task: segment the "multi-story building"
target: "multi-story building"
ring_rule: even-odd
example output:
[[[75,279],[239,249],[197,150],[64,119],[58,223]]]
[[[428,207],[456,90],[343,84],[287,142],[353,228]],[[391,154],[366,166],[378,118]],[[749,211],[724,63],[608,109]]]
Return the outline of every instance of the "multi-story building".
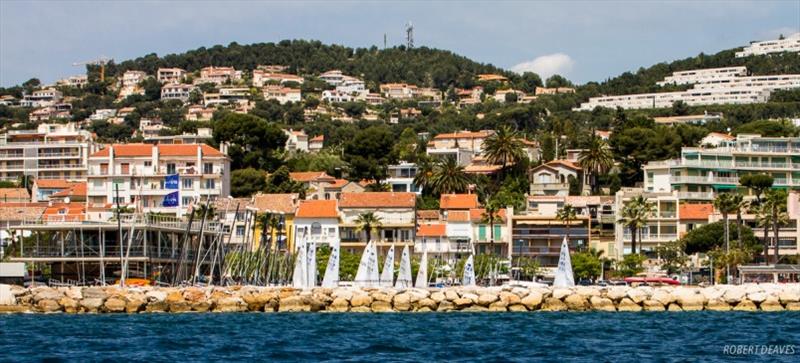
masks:
[[[698,147],[683,147],[679,159],[651,162],[644,166],[644,189],[649,192],[666,192],[677,191],[682,199],[711,200],[716,192],[733,190],[739,188],[739,178],[743,175],[755,173],[766,173],[773,176],[775,187],[794,189],[800,189],[800,137],[762,137],[758,135],[739,134],[736,139],[712,148]]]
[[[67,78],[61,79],[55,83],[60,86],[65,86],[81,88],[88,83],[88,76],[84,75],[78,75],[74,76],[71,76]]]
[[[361,226],[358,221],[361,216],[367,213],[371,213],[380,220],[380,225],[373,226],[374,230],[370,234],[370,239],[377,244],[379,253],[395,244],[397,254],[405,246],[413,247],[415,225],[416,203],[416,194],[412,193],[380,192],[362,192],[360,193],[342,193],[338,204],[341,215],[341,224],[340,224],[342,247],[352,252],[359,252],[366,246],[367,240],[366,231],[362,230]]]
[[[151,144],[200,144],[210,142],[213,138],[212,128],[202,127],[197,129],[195,133],[190,133],[186,132],[178,135],[163,135],[145,137],[143,142]]]
[[[186,84],[179,84],[171,83],[163,86],[161,90],[161,99],[164,100],[177,99],[187,103],[191,93],[195,88],[195,86]]]
[[[60,179],[73,181],[86,180],[87,163],[89,155],[95,148],[92,133],[84,130],[79,130],[73,122],[66,124],[39,124],[36,130],[12,130],[0,135],[0,180],[15,181],[24,176],[30,176],[36,179]]]
[[[388,166],[388,176],[385,181],[388,185],[389,184],[394,192],[410,192],[418,194],[422,193],[422,189],[414,183],[414,179],[418,170],[417,164],[401,161],[400,163]]]
[[[356,100],[356,96],[349,93],[342,92],[338,90],[326,90],[322,92],[322,100],[332,103],[340,103],[351,102]]]
[[[387,84],[380,84],[380,91],[383,97],[390,99],[411,99],[417,97],[419,93],[419,89],[417,86],[403,83],[391,83]]]
[[[122,87],[134,87],[139,85],[147,76],[146,72],[133,70],[129,70],[124,72],[120,81]]]
[[[157,71],[157,80],[163,84],[180,83],[182,82],[186,74],[186,70],[179,68],[159,68]]]
[[[25,107],[43,107],[52,106],[63,101],[63,93],[54,88],[45,88],[47,89],[35,90],[29,94],[25,94],[20,102],[20,106]]]
[[[269,100],[273,99],[278,101],[281,105],[289,102],[300,102],[302,98],[301,90],[292,88],[285,87],[279,86],[270,85],[262,87],[263,96],[265,100]]]
[[[784,38],[780,39],[756,42],[752,42],[749,46],[744,47],[741,51],[735,53],[736,58],[758,55],[762,55],[774,53],[791,52],[800,52],[800,33],[796,33]]]
[[[555,87],[551,88],[541,87],[536,87],[534,93],[536,96],[543,95],[565,94],[570,93],[575,93],[575,89],[570,87]]]
[[[467,165],[477,156],[481,155],[483,151],[483,143],[487,137],[491,136],[495,132],[490,130],[484,130],[475,132],[465,131],[437,135],[429,142],[425,153],[436,158],[443,158],[452,157],[456,159],[460,165]]]
[[[721,113],[706,113],[697,115],[674,116],[658,117],[654,117],[655,124],[671,125],[688,124],[699,125],[703,125],[709,122],[718,122],[722,120],[723,116]]]
[[[294,130],[291,129],[287,130],[283,130],[284,134],[287,135],[287,140],[285,145],[285,149],[291,151],[299,151],[308,152],[309,148],[308,135],[302,130]]]
[[[196,84],[209,83],[213,83],[219,85],[228,82],[234,82],[240,80],[242,76],[242,72],[236,70],[232,67],[217,67],[211,66],[200,69],[200,78],[196,79],[194,83]]]
[[[302,246],[308,243],[313,243],[318,246],[322,244],[335,245],[340,243],[339,231],[340,217],[338,209],[338,204],[336,200],[306,200],[300,202],[293,220],[294,224],[294,246]]]
[[[119,203],[121,205],[132,206],[143,211],[173,214],[181,216],[188,212],[190,207],[209,200],[227,197],[230,192],[230,160],[226,155],[208,145],[200,144],[153,145],[149,144],[114,144],[92,154],[89,159],[88,187],[87,196],[89,204],[98,205]]]
[[[344,75],[342,71],[338,70],[330,70],[320,74],[318,78],[333,86],[337,86],[341,84],[348,76]]]
[[[321,151],[324,146],[324,142],[325,138],[324,135],[317,135],[309,140],[309,151],[312,152],[317,152]]]
[[[671,84],[674,85],[679,85],[703,83],[710,83],[722,80],[730,80],[739,77],[747,76],[747,69],[743,66],[739,66],[735,67],[712,68],[704,69],[698,69],[673,72],[671,76],[665,77],[663,81],[657,82],[657,85],[662,86]]]
[[[553,160],[533,168],[529,171],[530,191],[530,195],[540,195],[563,196],[569,195],[570,187],[570,181],[574,179],[577,182],[582,182],[584,177],[583,169],[577,164],[568,160]]]
[[[679,204],[681,200],[677,192],[649,192],[636,188],[624,188],[615,194],[615,207],[617,220],[621,220],[625,204],[634,198],[641,195],[647,199],[654,207],[653,212],[649,215],[646,225],[640,229],[637,238],[637,253],[642,253],[651,258],[656,258],[655,248],[666,243],[677,240],[679,236]],[[632,252],[632,232],[621,223],[617,223],[615,228],[616,250],[618,255],[613,258],[620,258],[624,255]]]
[[[270,72],[263,70],[254,70],[253,73],[252,83],[254,87],[262,87],[269,84],[274,83],[282,85],[289,82],[293,82],[301,84],[305,81],[303,77],[291,74]]]

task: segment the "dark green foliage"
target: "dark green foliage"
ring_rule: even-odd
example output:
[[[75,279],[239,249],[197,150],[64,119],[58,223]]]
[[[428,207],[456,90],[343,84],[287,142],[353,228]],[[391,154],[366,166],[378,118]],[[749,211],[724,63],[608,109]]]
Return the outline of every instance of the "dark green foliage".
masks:
[[[264,172],[253,168],[242,169],[234,170],[231,175],[231,195],[235,197],[247,197],[259,191],[262,191],[266,189],[266,180]]]
[[[725,245],[723,222],[720,221],[702,226],[694,229],[682,237],[682,243],[684,247],[684,252],[690,255],[698,252],[703,253],[710,251],[717,247],[724,247]],[[760,251],[762,247],[761,243],[755,238],[752,230],[746,226],[742,226],[742,232],[744,247],[752,251]],[[738,230],[734,222],[729,222],[730,230],[730,241],[739,241]],[[735,242],[731,242],[732,247]]]
[[[301,198],[305,198],[305,189],[302,183],[297,182],[291,179],[289,170],[286,166],[282,166],[269,176],[266,182],[265,191],[268,193],[299,193]]]
[[[758,120],[741,125],[734,130],[734,134],[759,134],[766,137],[783,137],[796,136],[799,130],[788,121]]]
[[[230,144],[229,153],[232,160],[232,169],[251,167],[267,170],[273,170],[278,167],[279,162],[274,154],[275,150],[284,148],[287,137],[280,128],[256,116],[232,113],[225,113],[217,120],[212,122],[214,140],[218,143],[226,142]]]
[[[390,129],[384,126],[375,126],[362,130],[355,134],[350,141],[346,142],[344,146],[345,160],[351,165],[351,171],[350,178],[353,180],[365,179],[379,181],[385,179],[387,175],[387,166],[395,162],[392,150],[395,142],[395,138]]]

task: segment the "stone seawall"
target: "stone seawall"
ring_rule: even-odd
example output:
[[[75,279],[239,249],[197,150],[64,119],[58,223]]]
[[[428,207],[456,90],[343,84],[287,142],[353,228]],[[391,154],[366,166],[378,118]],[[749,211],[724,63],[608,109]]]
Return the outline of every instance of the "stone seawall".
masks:
[[[0,312],[83,313],[222,312],[429,312],[464,311],[468,312],[581,311],[693,311],[703,310],[724,311],[800,311],[800,284],[752,284],[739,286],[723,285],[708,287],[629,287],[625,286],[557,288],[489,287],[458,287],[438,289],[347,288],[302,290],[285,288],[246,286],[161,288],[153,287],[130,288],[108,287],[38,287],[29,289],[17,286],[0,285]]]

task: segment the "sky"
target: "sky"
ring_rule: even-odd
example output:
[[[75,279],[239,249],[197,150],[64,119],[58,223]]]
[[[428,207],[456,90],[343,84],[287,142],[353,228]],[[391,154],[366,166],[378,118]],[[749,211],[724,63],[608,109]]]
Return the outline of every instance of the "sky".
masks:
[[[275,42],[285,39],[312,39],[354,47],[382,46],[385,33],[390,46],[404,43],[405,23],[413,23],[415,45],[446,49],[478,61],[517,71],[534,71],[545,77],[558,73],[577,83],[602,80],[657,63],[743,46],[754,40],[764,40],[800,31],[800,0],[772,1],[562,1],[431,2],[415,1],[292,1],[138,1],[0,0],[0,86],[9,86],[36,77],[47,83],[85,70],[72,64],[107,56],[118,62],[152,53],[164,55],[217,44]]]

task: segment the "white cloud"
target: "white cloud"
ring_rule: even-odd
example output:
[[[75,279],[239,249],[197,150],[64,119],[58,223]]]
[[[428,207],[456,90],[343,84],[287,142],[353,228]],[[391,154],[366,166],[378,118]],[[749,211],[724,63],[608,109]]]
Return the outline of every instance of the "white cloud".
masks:
[[[555,74],[566,76],[573,68],[575,62],[569,55],[562,53],[553,53],[555,54],[544,55],[527,62],[520,63],[511,67],[511,70],[518,73],[531,72],[537,73],[544,80]]]

